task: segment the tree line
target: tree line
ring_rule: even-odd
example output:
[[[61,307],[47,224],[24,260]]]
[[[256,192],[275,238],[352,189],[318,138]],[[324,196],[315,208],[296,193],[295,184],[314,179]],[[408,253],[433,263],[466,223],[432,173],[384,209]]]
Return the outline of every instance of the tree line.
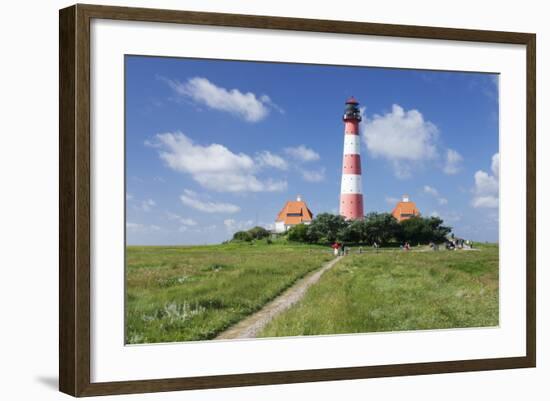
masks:
[[[389,213],[369,213],[361,220],[347,221],[344,217],[328,213],[322,213],[315,217],[310,225],[298,224],[287,231],[289,241],[324,244],[339,242],[371,245],[375,243],[383,246],[393,242],[401,243],[408,242],[412,244],[427,244],[431,242],[438,243],[444,242],[451,231],[451,227],[443,225],[443,220],[437,217],[422,217],[418,216],[399,222]]]
[[[438,243],[444,242],[451,231],[451,227],[443,225],[443,220],[437,217],[425,217],[416,216],[399,223],[390,213],[373,213],[368,214],[361,220],[350,221],[341,216],[328,213],[323,213],[316,216],[309,225],[301,224],[294,226],[282,235],[287,237],[288,241],[317,244],[330,244],[336,242],[371,245],[375,243],[382,246],[394,243],[427,244],[431,242]],[[260,240],[266,238],[270,242],[271,232],[262,227],[257,226],[247,230],[234,233],[232,241],[247,241]]]

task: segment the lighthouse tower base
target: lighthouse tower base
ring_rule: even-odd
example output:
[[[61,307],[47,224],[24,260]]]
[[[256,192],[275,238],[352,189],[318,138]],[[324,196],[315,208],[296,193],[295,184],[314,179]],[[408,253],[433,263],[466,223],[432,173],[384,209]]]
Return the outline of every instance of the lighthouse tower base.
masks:
[[[353,194],[340,194],[340,215],[344,216],[348,220],[355,220],[363,218],[363,195],[355,193]]]

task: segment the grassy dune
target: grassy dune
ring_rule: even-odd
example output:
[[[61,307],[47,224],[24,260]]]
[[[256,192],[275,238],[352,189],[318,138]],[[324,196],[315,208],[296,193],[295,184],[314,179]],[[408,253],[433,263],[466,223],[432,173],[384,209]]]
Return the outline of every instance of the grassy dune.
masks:
[[[351,333],[448,328],[483,327],[498,325],[498,245],[480,245],[476,251],[404,252],[397,250],[386,250],[379,253],[354,254],[347,257],[321,278],[298,304],[274,319],[261,333],[263,337]]]
[[[268,244],[261,242],[254,243],[185,247],[151,247],[127,246],[126,293],[126,343],[152,343],[211,339],[227,327],[260,308],[310,271],[317,269],[330,258],[329,249],[315,246]]]

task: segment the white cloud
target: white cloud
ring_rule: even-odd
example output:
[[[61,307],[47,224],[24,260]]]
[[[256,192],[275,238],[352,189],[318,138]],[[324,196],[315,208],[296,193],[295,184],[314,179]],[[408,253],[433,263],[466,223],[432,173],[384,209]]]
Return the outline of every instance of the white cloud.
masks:
[[[279,156],[268,151],[264,151],[257,154],[256,159],[260,166],[272,167],[283,170],[288,170],[288,164],[285,159]]]
[[[307,162],[316,161],[320,159],[320,155],[312,149],[308,148],[304,145],[300,145],[296,147],[289,147],[284,150],[288,155],[297,160],[303,162]]]
[[[393,205],[397,204],[400,200],[399,198],[387,196],[385,198],[386,203]]]
[[[146,199],[140,203],[139,208],[141,210],[147,212],[151,211],[151,210],[156,204],[154,200],[150,199]]]
[[[475,184],[474,191],[474,197],[472,200],[472,206],[476,208],[497,208],[499,205],[499,153],[496,153],[492,158],[491,168],[493,175],[490,174],[482,170],[478,170],[474,175],[474,180]]]
[[[286,189],[287,185],[286,181],[276,181],[271,179],[261,180],[256,175],[261,167],[252,157],[243,153],[234,153],[224,146],[219,144],[201,145],[195,143],[188,137],[181,132],[157,134],[156,138],[159,145],[159,154],[162,160],[171,168],[177,171],[190,174],[195,181],[205,188],[220,192],[262,192],[281,191]],[[275,157],[270,157],[269,160],[272,165],[277,162]]]
[[[197,224],[198,223],[194,220],[190,218],[183,218],[179,220],[180,223],[185,226],[196,226]]]
[[[476,196],[472,201],[472,206],[476,208],[497,208],[498,206],[498,198],[494,196]]]
[[[240,211],[240,207],[236,205],[228,203],[215,202],[201,198],[198,194],[193,191],[186,189],[180,197],[180,201],[185,205],[205,213],[235,213]]]
[[[425,193],[426,193],[435,197],[437,197],[439,194],[439,192],[434,188],[430,186],[426,185],[425,185],[423,189]]]
[[[230,113],[248,122],[257,122],[267,117],[272,107],[282,113],[281,108],[272,102],[268,95],[257,95],[251,92],[244,93],[237,89],[227,89],[216,85],[207,79],[202,77],[193,77],[182,83],[176,80],[164,79],[173,90],[179,95],[190,99],[199,104],[201,104],[213,109]]]
[[[196,226],[198,223],[194,220],[192,218],[188,218],[182,217],[180,215],[169,212],[166,213],[168,219],[171,220],[175,220],[179,222],[182,226]],[[193,194],[196,198],[198,196],[192,191],[188,191],[191,197]]]
[[[495,153],[492,158],[491,169],[495,177],[499,177],[500,164],[500,160],[499,153]]]
[[[126,228],[129,230],[138,230],[143,228],[144,226],[142,224],[130,222],[126,222]]]
[[[226,219],[223,221],[225,228],[226,226],[227,231],[232,233],[238,231],[246,230],[252,228],[254,224],[255,223],[251,220],[241,221],[237,221],[233,219]]]
[[[436,217],[441,218],[444,222],[446,224],[450,223],[454,223],[460,221],[462,216],[458,213],[453,211],[448,213],[444,213],[442,214],[435,210],[430,213],[430,217]]]
[[[438,130],[434,124],[425,120],[422,114],[417,110],[413,109],[406,111],[401,106],[394,104],[391,112],[384,115],[375,115],[371,118],[364,117],[361,123],[364,141],[370,154],[374,157],[382,157],[391,162],[395,175],[399,178],[410,177],[412,165],[427,160],[435,159],[438,155],[436,143]]]
[[[155,225],[146,225],[138,223],[130,222],[126,222],[126,229],[129,231],[137,233],[142,233],[150,231],[160,231],[162,227]]]
[[[424,193],[425,193],[434,197],[440,205],[446,205],[448,202],[448,200],[440,195],[437,189],[434,188],[426,184],[423,188]]]
[[[456,174],[460,171],[461,167],[460,165],[464,158],[456,151],[452,149],[447,149],[445,165],[443,169],[444,173],[450,175]]]
[[[302,176],[305,181],[314,183],[323,181],[325,177],[325,169],[323,168],[319,170],[302,170],[301,172]]]

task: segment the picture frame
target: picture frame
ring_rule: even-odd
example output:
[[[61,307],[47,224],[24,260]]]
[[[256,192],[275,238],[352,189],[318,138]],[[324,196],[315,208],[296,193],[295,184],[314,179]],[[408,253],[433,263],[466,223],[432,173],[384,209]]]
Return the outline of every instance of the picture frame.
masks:
[[[356,22],[151,9],[103,6],[78,4],[61,10],[59,16],[59,114],[60,139],[59,192],[59,390],[73,396],[87,396],[199,389],[400,376],[535,367],[536,363],[536,144],[536,38],[535,34]],[[284,31],[290,35],[305,32],[312,34],[335,34],[412,39],[521,45],[525,47],[526,99],[525,138],[526,145],[525,242],[525,265],[521,266],[525,279],[525,355],[520,356],[358,366],[321,367],[317,369],[249,372],[232,374],[111,381],[93,381],[91,372],[93,335],[91,326],[92,268],[92,231],[93,198],[91,182],[95,167],[91,161],[92,125],[92,101],[91,24],[93,20],[127,21],[143,23],[182,24],[195,26]]]

